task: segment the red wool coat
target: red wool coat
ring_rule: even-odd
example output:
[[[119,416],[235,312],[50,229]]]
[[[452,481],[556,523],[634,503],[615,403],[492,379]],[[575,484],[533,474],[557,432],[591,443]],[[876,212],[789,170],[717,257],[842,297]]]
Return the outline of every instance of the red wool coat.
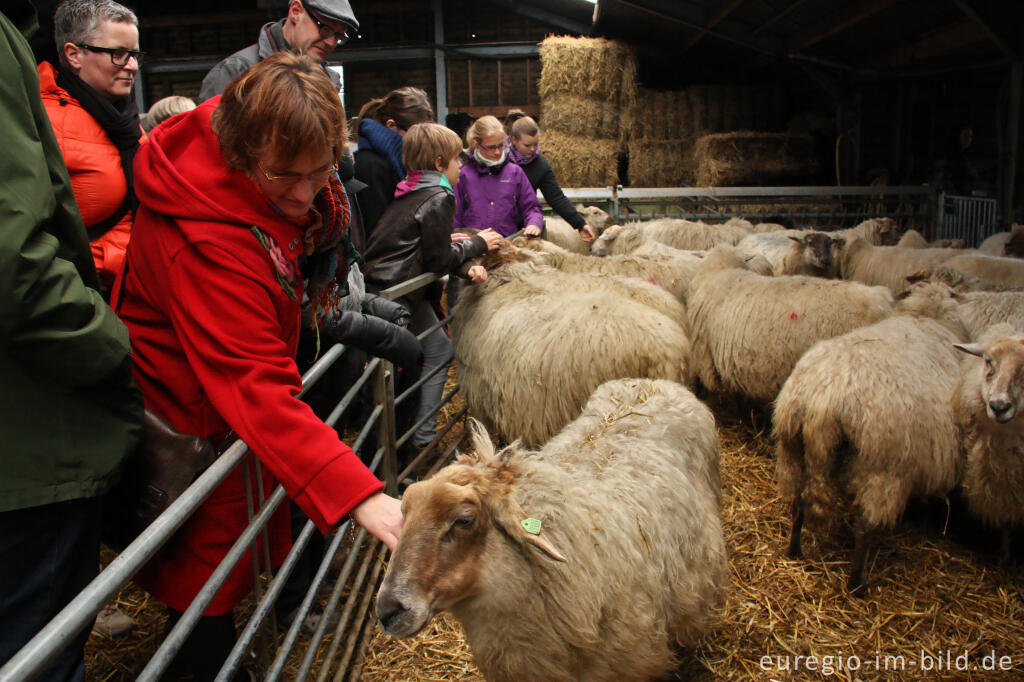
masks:
[[[271,258],[249,228],[254,225],[273,237],[294,267],[301,248],[301,230],[273,210],[251,179],[225,164],[210,126],[210,116],[219,100],[218,96],[171,123],[160,126],[135,157],[135,185],[141,205],[134,224],[120,313],[129,329],[137,379],[147,405],[181,431],[219,439],[231,428],[245,441],[270,472],[267,490],[278,481],[324,533],[337,524],[354,506],[383,487],[336,434],[296,397],[302,383],[294,361],[300,325],[301,283],[296,292],[298,300],[288,297],[276,277]],[[166,549],[137,575],[137,582],[175,610],[184,610],[247,523],[243,474],[240,466],[211,496]],[[205,614],[220,615],[234,607],[252,587],[252,564],[247,553]],[[275,563],[280,563],[290,544],[286,507],[271,523],[271,546]]]

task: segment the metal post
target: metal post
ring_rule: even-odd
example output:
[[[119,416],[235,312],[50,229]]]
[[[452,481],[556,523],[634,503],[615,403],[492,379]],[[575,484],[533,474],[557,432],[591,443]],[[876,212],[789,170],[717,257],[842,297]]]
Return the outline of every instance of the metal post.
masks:
[[[377,372],[374,393],[374,399],[377,405],[383,406],[382,418],[378,421],[378,446],[384,450],[383,469],[383,478],[388,494],[397,495],[397,454],[395,416],[394,372],[392,364],[382,359]]]
[[[445,53],[442,48],[434,48],[436,99],[436,114],[439,123],[444,124],[448,113],[447,72]],[[442,47],[445,42],[443,0],[433,0],[434,32],[434,44]]]

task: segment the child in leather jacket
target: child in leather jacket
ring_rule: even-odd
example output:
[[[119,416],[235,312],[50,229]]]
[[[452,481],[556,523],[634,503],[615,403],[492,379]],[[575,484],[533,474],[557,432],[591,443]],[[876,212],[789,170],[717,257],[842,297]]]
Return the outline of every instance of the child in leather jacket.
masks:
[[[365,255],[364,275],[368,292],[377,292],[427,272],[443,275],[447,273],[477,282],[486,280],[486,270],[472,260],[498,247],[501,236],[493,230],[484,230],[467,239],[452,241],[455,200],[452,187],[459,179],[461,143],[457,135],[446,127],[431,123],[420,123],[409,128],[403,143],[403,163],[408,173],[397,187],[394,201],[388,207],[370,238]],[[430,376],[422,387],[416,421],[433,412],[415,433],[411,441],[414,450],[423,449],[436,436],[436,408],[443,391],[446,374],[440,367],[447,365],[452,356],[451,343],[441,328],[421,339],[423,354],[423,375]],[[412,292],[398,300],[413,312],[409,330],[419,335],[439,322],[434,307],[440,303],[438,288],[426,287]]]

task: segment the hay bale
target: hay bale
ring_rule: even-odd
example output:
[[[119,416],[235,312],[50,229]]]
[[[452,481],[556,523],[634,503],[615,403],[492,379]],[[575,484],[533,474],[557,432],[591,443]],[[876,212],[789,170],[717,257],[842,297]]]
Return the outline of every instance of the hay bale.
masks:
[[[697,140],[694,152],[696,167],[696,185],[701,186],[730,186],[776,184],[801,181],[817,170],[817,162],[814,156],[812,141],[809,136],[747,131],[737,131],[728,133],[705,135]]]
[[[692,170],[693,138],[687,138],[680,140],[631,140],[628,145],[629,161],[629,183],[631,187],[669,187],[689,185],[693,179]]]
[[[571,95],[559,94],[542,100],[540,121],[545,131],[555,131],[570,135],[586,136],[603,139],[618,139],[621,134],[621,117],[619,107],[613,102],[599,100]]]
[[[544,156],[549,162],[554,170],[562,187],[606,187],[618,184],[618,161],[620,153],[620,143],[616,140],[605,140],[566,134],[550,130],[543,133]]]
[[[615,103],[623,107],[632,107],[637,98],[637,60],[635,50],[625,43],[598,38],[578,38],[567,36],[550,36],[541,43],[540,52],[542,67],[539,83],[539,94],[543,100],[562,94],[586,97]]]

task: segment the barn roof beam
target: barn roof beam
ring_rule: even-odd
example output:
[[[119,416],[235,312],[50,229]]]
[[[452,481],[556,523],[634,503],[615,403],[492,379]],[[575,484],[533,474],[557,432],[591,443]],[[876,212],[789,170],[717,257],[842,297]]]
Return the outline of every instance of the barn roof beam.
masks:
[[[789,52],[792,53],[801,51],[868,19],[895,2],[895,0],[868,0],[854,5],[844,5],[845,9],[841,12],[830,15],[829,20],[823,21],[818,25],[809,30],[794,36],[789,42]]]
[[[1007,56],[1011,60],[1019,60],[1022,56],[1020,51],[1014,47],[1012,42],[1005,37],[995,23],[986,19],[970,0],[953,0],[954,4],[969,18],[983,30],[987,35]]]
[[[710,17],[704,27],[698,31],[692,38],[685,43],[683,49],[684,51],[692,47],[706,35],[708,31],[718,25],[738,8],[747,0],[724,0],[719,6],[717,10],[712,12]]]

